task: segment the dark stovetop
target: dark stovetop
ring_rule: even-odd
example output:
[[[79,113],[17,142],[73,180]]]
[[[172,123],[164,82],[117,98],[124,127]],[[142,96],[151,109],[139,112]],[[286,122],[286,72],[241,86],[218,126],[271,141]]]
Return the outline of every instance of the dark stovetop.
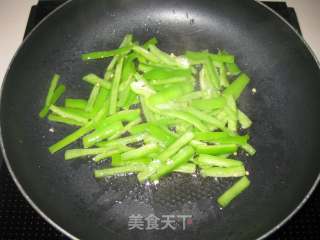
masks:
[[[3,162],[1,154],[0,155],[0,240],[23,239],[68,239],[44,221],[29,205],[17,189],[12,180]],[[276,239],[306,239],[310,240],[315,239],[319,239],[320,233],[319,223],[320,221],[320,210],[319,205],[320,201],[319,186],[310,199],[305,205],[288,223],[269,238],[269,240]],[[29,18],[26,30],[26,34],[44,17],[66,0],[41,0],[38,4],[32,7]],[[300,32],[299,24],[294,9],[288,8],[285,3],[273,2],[269,2],[268,5],[279,13],[286,19]]]

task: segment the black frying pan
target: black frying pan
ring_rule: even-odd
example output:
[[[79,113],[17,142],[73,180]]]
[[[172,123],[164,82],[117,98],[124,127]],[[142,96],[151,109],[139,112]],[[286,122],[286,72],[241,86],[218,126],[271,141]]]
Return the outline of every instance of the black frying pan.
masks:
[[[263,238],[278,228],[299,209],[311,193],[319,179],[320,157],[319,145],[320,119],[319,94],[320,90],[320,72],[316,60],[304,42],[286,22],[262,5],[251,0],[154,1],[144,0],[135,1],[123,0],[70,1],[45,20],[29,35],[16,55],[9,69],[2,89],[1,106],[1,126],[2,148],[9,169],[20,190],[33,207],[49,222],[64,233],[73,238],[92,239],[244,239]],[[156,189],[142,186],[137,183],[135,176],[131,176],[96,182],[92,175],[92,165],[88,165],[86,160],[63,162],[63,152],[53,155],[48,154],[47,147],[74,129],[40,120],[38,114],[45,97],[50,78],[54,72],[62,74],[62,80],[68,87],[66,96],[85,97],[89,94],[89,87],[79,79],[88,72],[102,74],[107,63],[103,60],[87,63],[81,62],[80,53],[115,48],[125,34],[130,32],[142,42],[155,35],[160,41],[160,47],[170,52],[181,54],[187,49],[192,50],[208,49],[213,51],[218,48],[225,49],[237,56],[242,69],[252,77],[250,88],[256,87],[257,93],[254,97],[248,89],[241,98],[240,105],[255,122],[250,132],[252,141],[257,150],[255,157],[244,160],[251,173],[252,186],[226,209],[221,211],[215,202],[217,196],[231,184],[230,180],[203,179],[180,175],[175,175],[165,178]],[[128,231],[128,217],[132,214],[147,215],[151,213],[160,216],[164,214],[193,214],[193,224],[185,230]],[[47,130],[51,127],[55,128],[54,135]]]

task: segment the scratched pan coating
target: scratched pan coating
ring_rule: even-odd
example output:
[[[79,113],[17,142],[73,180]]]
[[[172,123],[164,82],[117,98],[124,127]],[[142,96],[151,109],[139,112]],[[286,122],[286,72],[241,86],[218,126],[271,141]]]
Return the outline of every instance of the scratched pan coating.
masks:
[[[259,3],[249,0],[156,1],[152,0],[129,1],[125,0],[70,1],[49,17],[30,34],[17,53],[9,69],[2,89],[1,108],[1,125],[2,145],[8,167],[23,194],[37,211],[48,221],[64,233],[73,238],[88,239],[252,239],[264,236],[279,227],[281,222],[294,211],[309,194],[319,175],[319,134],[320,111],[318,94],[320,90],[320,76],[318,64],[301,38],[282,20]],[[84,64],[79,57],[82,53],[97,50],[116,48],[126,33],[132,33],[141,43],[153,36],[159,38],[159,47],[167,51],[181,54],[186,50],[225,49],[238,57],[239,66],[253,79],[248,88],[240,98],[240,106],[255,122],[250,130],[251,141],[258,151],[254,157],[247,158],[240,156],[250,172],[252,186],[227,208],[222,211],[217,207],[216,197],[232,184],[233,180],[218,180],[175,174],[163,179],[156,188],[138,184],[135,176],[120,177],[97,181],[92,176],[93,165],[86,159],[65,162],[63,158],[63,151],[53,155],[48,154],[47,147],[75,129],[43,121],[37,116],[45,97],[51,76],[56,72],[62,76],[61,82],[67,85],[66,97],[88,97],[90,87],[81,81],[82,75],[92,72],[102,75],[109,60],[92,61]],[[150,215],[192,215],[193,223],[184,230],[128,231],[128,217],[133,214]],[[254,86],[258,94],[252,95],[250,90]],[[55,130],[54,134],[48,131],[52,126]],[[79,148],[79,142],[71,146]]]

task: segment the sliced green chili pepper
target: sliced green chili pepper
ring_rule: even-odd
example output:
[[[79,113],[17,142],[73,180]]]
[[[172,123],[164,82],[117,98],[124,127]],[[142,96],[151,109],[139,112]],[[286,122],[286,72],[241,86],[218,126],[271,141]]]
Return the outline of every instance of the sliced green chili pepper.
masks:
[[[188,123],[189,123],[194,126],[201,131],[208,131],[208,130],[207,126],[202,123],[197,117],[187,112],[179,111],[169,111],[165,113],[163,113],[170,117],[174,117],[182,120]]]
[[[87,61],[85,60],[90,60],[106,58],[111,57],[118,55],[124,54],[130,52],[130,51],[132,48],[131,46],[127,46],[125,47],[119,48],[114,50],[104,51],[95,52],[87,53],[82,55],[82,60]]]
[[[241,128],[245,129],[249,128],[252,124],[252,122],[247,115],[240,110],[238,108],[238,119],[240,123],[241,127]]]
[[[94,106],[94,105],[99,94],[100,89],[100,85],[98,84],[94,86],[92,90],[86,106],[85,111],[90,112],[93,110]]]
[[[191,146],[187,146],[181,149],[180,149],[178,153],[172,157],[172,159],[169,163],[162,165],[157,169],[155,174],[150,177],[150,180],[154,181],[154,180],[158,179],[163,176],[170,173],[175,169],[187,162],[192,156],[194,153],[194,151],[192,147]]]
[[[241,161],[237,160],[229,159],[218,156],[207,155],[205,154],[200,154],[196,161],[201,164],[209,166],[224,167],[242,166],[243,164]]]
[[[120,154],[118,158],[113,156],[112,157],[112,161],[111,163],[112,167],[124,166],[129,165],[133,165],[144,164],[146,165],[150,163],[151,162],[151,158],[142,158],[126,160],[121,159],[121,155]]]
[[[164,80],[169,78],[182,77],[187,77],[187,78],[191,77],[192,71],[191,73],[191,69],[175,69],[159,67],[156,67],[151,70],[145,73],[144,73],[143,77],[147,80]]]
[[[123,126],[121,122],[115,122],[109,125],[105,125],[102,127],[97,129],[97,130],[90,134],[84,137],[83,138],[83,144],[85,148],[88,148],[105,139],[111,136],[116,132],[123,128]]]
[[[192,163],[186,163],[178,167],[173,170],[175,172],[182,173],[191,174],[195,173],[196,169],[196,165]]]
[[[157,159],[163,162],[166,161],[174,154],[180,149],[187,144],[193,139],[194,135],[192,132],[187,132],[179,138],[166,149],[162,152],[160,154]]]
[[[220,109],[224,107],[226,103],[226,100],[222,97],[215,97],[217,98],[203,99],[196,99],[191,102],[191,106],[200,110],[207,111],[211,111],[216,109]]]
[[[252,156],[255,155],[256,151],[253,147],[252,145],[251,147],[251,145],[247,143],[248,144],[241,145],[241,148],[245,150],[248,154]]]
[[[121,79],[123,62],[123,58],[120,58],[119,62],[116,67],[114,80],[113,81],[110,97],[109,113],[110,115],[116,113],[117,111],[117,107],[118,95],[119,87]]]
[[[104,88],[109,89],[111,88],[111,84],[110,82],[100,78],[96,75],[91,73],[92,74],[89,74],[83,77],[83,80],[93,85],[97,85],[97,84]]]
[[[109,150],[110,149],[102,148],[94,148],[90,149],[75,149],[67,150],[65,153],[65,160],[69,160],[80,157],[84,156],[100,154],[101,153],[103,153]]]
[[[40,112],[39,115],[42,119],[43,118],[48,114],[50,106],[56,102],[64,92],[65,91],[65,87],[64,85],[60,85],[57,90],[56,90],[60,77],[58,74],[54,74],[54,75],[50,83],[50,86],[46,98],[44,106]]]
[[[143,44],[143,48],[147,49],[150,47],[148,46],[155,45],[159,42],[158,41],[155,37],[153,37],[147,41]]]
[[[159,146],[156,144],[148,144],[139,148],[126,152],[120,155],[122,160],[127,160],[140,158],[145,157],[152,153],[156,152],[159,150]]]
[[[238,78],[231,83],[224,91],[223,94],[227,96],[228,95],[234,96],[232,97],[236,100],[237,100],[247,85],[250,81],[249,77],[245,74],[241,74]]]
[[[65,109],[52,105],[49,109],[56,114],[62,117],[70,119],[84,124],[88,122],[88,119],[84,117],[77,114],[71,112],[66,109]]]
[[[231,187],[224,193],[219,197],[217,201],[221,207],[225,207],[235,198],[246,189],[250,186],[250,181],[247,177],[243,177],[239,180]]]
[[[111,176],[128,173],[133,173],[142,171],[146,168],[144,164],[140,164],[142,165],[130,165],[118,167],[102,169],[100,170],[95,170],[94,172],[94,176],[97,178],[101,178]]]
[[[120,154],[120,153],[132,150],[132,148],[125,146],[118,146],[118,147],[97,155],[92,159],[95,162],[99,162],[106,159],[118,154]]]
[[[110,136],[109,140],[111,140],[115,139],[119,137],[123,134],[130,130],[133,126],[137,125],[143,120],[140,118],[138,118],[133,121],[127,124],[124,128],[120,129],[111,136]]]
[[[241,71],[237,64],[235,63],[228,63],[226,64],[227,68],[227,73],[231,75],[237,75],[241,73]]]
[[[49,114],[48,116],[48,120],[54,122],[64,123],[64,124],[76,126],[83,126],[84,124],[71,119],[62,117],[58,115],[53,114]]]
[[[83,99],[76,99],[70,98],[66,98],[65,101],[65,107],[68,108],[73,108],[83,110],[85,109],[87,105],[87,101]]]
[[[220,155],[223,154],[232,153],[236,152],[238,148],[236,144],[211,145],[207,145],[203,144],[205,145],[199,145],[195,146],[196,152],[200,154]]]
[[[245,166],[232,166],[234,167],[229,167],[225,168],[221,167],[214,167],[202,169],[201,172],[200,172],[203,177],[241,177],[246,175],[246,171],[244,167]]]
[[[135,45],[132,49],[138,54],[145,58],[146,59],[152,62],[157,62],[159,61],[157,57],[153,54],[147,50],[139,46]]]
[[[121,138],[106,142],[99,145],[101,147],[105,147],[116,146],[129,144],[141,141],[145,138],[146,134],[142,133],[135,135]]]

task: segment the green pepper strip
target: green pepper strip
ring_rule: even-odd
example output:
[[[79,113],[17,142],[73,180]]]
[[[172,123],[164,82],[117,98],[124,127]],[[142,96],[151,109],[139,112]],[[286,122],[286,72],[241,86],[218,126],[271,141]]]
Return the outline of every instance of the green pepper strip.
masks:
[[[118,55],[114,56],[107,68],[104,77],[104,79],[107,80],[111,79],[113,77],[113,73],[112,72],[114,69],[121,55]],[[121,48],[131,46],[132,44],[133,35],[131,34],[126,34],[119,47]]]
[[[227,115],[227,117],[228,129],[233,132],[236,132],[237,130],[238,115],[238,111],[236,106],[236,102],[235,101],[231,95],[227,95],[229,96],[226,96],[226,105],[225,109],[224,109]]]
[[[109,113],[110,115],[114,114],[117,110],[117,104],[119,87],[121,79],[123,63],[123,58],[120,58],[119,62],[116,67],[114,80],[113,81],[110,98]]]
[[[87,112],[83,110],[75,108],[59,107],[57,107],[61,110],[65,112],[70,113],[75,115],[80,116],[87,119],[90,119],[94,117],[94,113],[90,112]]]
[[[234,166],[232,167],[226,167],[228,168],[220,167],[214,167],[202,169],[200,173],[203,177],[241,177],[246,175],[246,171],[244,167],[245,166]]]
[[[149,82],[153,85],[163,85],[177,83],[185,82],[189,80],[188,78],[184,77],[174,77],[170,78],[162,80],[152,80]]]
[[[109,140],[111,140],[115,139],[119,137],[123,134],[130,130],[133,126],[138,125],[140,122],[141,124],[142,119],[140,117],[131,122],[127,124],[124,128],[120,129],[117,131],[111,136],[110,136]]]
[[[56,74],[55,73],[50,83],[50,85],[47,96],[45,102],[45,106],[50,106],[52,99],[52,97],[57,86],[60,78],[60,75]]]
[[[150,134],[153,137],[157,139],[161,143],[165,146],[167,146],[173,143],[176,139],[175,137],[171,135],[166,131],[162,128],[161,127],[151,123],[145,127],[146,132]]]
[[[199,73],[199,77],[200,87],[202,91],[201,90],[202,94],[201,97],[211,97],[216,93],[216,89],[214,88],[213,84],[209,79],[207,75],[207,73],[204,67],[203,66]]]
[[[46,116],[49,110],[49,107],[57,102],[58,100],[65,91],[66,88],[65,87],[63,84],[60,84],[54,92],[53,96],[52,97],[51,105],[49,106],[45,106],[38,115],[42,118]]]
[[[138,68],[138,70],[144,73],[145,73],[153,69],[153,67],[147,64],[143,63],[139,63]]]
[[[78,122],[86,124],[88,121],[88,119],[84,117],[77,114],[71,112],[66,109],[65,109],[52,105],[49,109],[56,114],[62,117],[72,119],[70,120],[74,120]]]
[[[112,141],[104,142],[99,143],[99,147],[106,147],[117,146],[129,144],[141,141],[145,138],[146,134],[142,133],[139,134],[122,138],[113,140]]]
[[[215,156],[203,154],[200,154],[198,158],[196,159],[196,163],[198,163],[204,165],[220,167],[227,167],[242,166],[243,164],[241,161],[232,159],[224,158],[219,156]]]
[[[93,52],[84,54],[81,56],[84,61],[96,59],[99,59],[111,57],[118,55],[129,53],[132,48],[131,46],[127,46],[125,47],[119,48],[114,50],[104,51]]]
[[[249,137],[248,135],[240,136],[234,135],[236,136],[231,136],[227,133],[223,132],[198,132],[200,133],[195,133],[195,139],[198,140],[205,141],[218,144],[232,144],[243,145],[247,143],[249,139]]]
[[[147,49],[152,45],[156,45],[158,42],[158,40],[154,37],[151,38],[143,44],[143,48]]]
[[[86,148],[88,148],[105,139],[111,136],[116,132],[123,128],[123,126],[121,122],[115,122],[113,123],[108,125],[104,125],[102,128],[98,128],[97,130],[90,134],[84,137],[83,138],[83,146]]]
[[[238,108],[238,119],[240,123],[241,127],[241,128],[245,129],[249,128],[252,124],[252,122],[247,115],[240,110]]]
[[[151,87],[147,81],[145,81],[144,77],[137,73],[134,76],[137,81],[138,82],[132,82],[130,85],[131,90],[135,93],[142,96],[147,97],[151,96],[151,95],[155,94],[155,92],[153,88]]]
[[[91,112],[93,110],[95,103],[100,91],[100,85],[98,84],[94,86],[91,92],[88,100],[87,105],[85,109],[86,112]]]
[[[152,144],[148,144],[136,149],[126,152],[122,154],[121,155],[121,159],[124,160],[128,160],[140,158],[145,157],[152,153],[156,152],[159,150],[159,146],[157,144],[151,143]]]
[[[111,176],[128,173],[133,173],[142,171],[146,168],[144,164],[140,164],[142,165],[129,165],[120,167],[108,168],[94,171],[94,176],[97,178],[101,178]]]
[[[124,104],[123,108],[126,109],[130,109],[130,107],[134,104],[138,103],[138,98],[136,94],[130,89],[129,94],[128,92],[128,96],[125,103]]]
[[[40,112],[39,115],[41,118],[44,118],[47,114],[49,110],[49,108],[53,103],[54,105],[53,100],[54,94],[58,84],[60,77],[58,74],[54,74],[54,75],[50,83],[50,88],[49,86],[48,94],[47,94],[44,106]],[[60,95],[56,100],[60,97],[65,90],[65,88]]]
[[[226,138],[229,137],[229,134],[225,132],[196,132],[195,135],[194,139],[197,140],[204,141],[208,141],[208,142],[212,141],[216,141],[222,138]]]
[[[227,66],[227,70],[228,74],[233,75],[237,75],[241,73],[241,71],[237,64],[235,63],[227,63],[226,66]]]
[[[235,61],[235,57],[232,55],[228,54],[224,54],[220,53],[221,54],[209,54],[210,59],[213,61],[223,63],[234,63]]]
[[[147,50],[139,46],[135,45],[134,45],[132,49],[132,50],[146,59],[152,62],[159,62],[158,56],[157,58],[154,54],[153,54]]]
[[[151,176],[150,175],[150,180],[154,181],[155,180],[159,179],[161,177],[170,173],[175,169],[189,161],[189,160],[192,156],[194,153],[194,149],[190,146],[185,146],[184,148],[180,149],[178,153],[172,157],[172,159],[171,163],[163,164],[164,165],[159,165],[159,167],[156,171],[156,173]]]
[[[151,159],[146,157],[142,158],[133,159],[129,160],[125,160],[121,159],[121,154],[120,157],[118,157],[112,156],[112,160],[111,163],[112,167],[125,166],[129,165],[144,164],[146,165],[150,163],[151,161]]]
[[[177,99],[175,100],[179,102],[184,102],[188,101],[191,102],[196,99],[204,98],[206,95],[205,91],[197,91],[189,93],[188,93]]]
[[[173,100],[182,96],[187,93],[191,92],[193,87],[188,84],[184,83],[179,83],[174,85],[169,88],[164,89],[164,90],[153,95],[148,98],[148,103],[154,106]]]
[[[235,198],[246,189],[250,186],[250,181],[246,176],[244,177],[243,177],[239,180],[231,187],[219,197],[217,201],[221,207],[225,207]]]
[[[120,111],[116,113],[113,115],[101,120],[98,125],[99,128],[104,128],[104,127],[109,125],[114,122],[122,121],[126,121],[130,122],[140,118],[140,109],[136,109],[134,110],[126,110]]]
[[[223,122],[218,119],[214,117],[204,113],[191,107],[187,109],[187,112],[193,116],[195,116],[199,119],[203,121],[211,124],[220,129],[224,131],[228,131],[228,129],[226,129]]]
[[[220,88],[220,84],[216,69],[213,67],[211,65],[208,59],[204,65],[204,69],[206,73],[208,78],[209,78],[212,83],[213,86],[215,90],[218,90]]]
[[[65,101],[65,107],[68,108],[73,108],[83,110],[85,109],[87,105],[87,101],[83,99],[76,99],[70,98],[66,98]]]
[[[132,150],[132,148],[125,146],[117,146],[119,147],[115,148],[103,153],[101,153],[95,156],[92,160],[95,162],[99,162],[106,159],[118,154],[128,151]]]
[[[110,91],[104,88],[101,88],[97,97],[93,108],[93,112],[95,113],[97,112],[105,105],[109,95]]]
[[[142,111],[144,114],[144,116],[147,122],[151,122],[155,120],[155,117],[152,111],[150,111],[146,104],[145,99],[143,96],[140,96],[140,100]]]
[[[176,66],[178,65],[176,60],[168,54],[162,51],[154,45],[150,45],[149,48],[151,53],[155,56],[162,62],[165,64],[169,65]]]
[[[180,119],[188,123],[189,123],[194,126],[201,131],[208,131],[208,130],[207,126],[200,121],[196,116],[191,114],[187,112],[179,111],[168,111],[163,113],[164,114],[170,117],[172,117]]]
[[[253,146],[251,146],[248,142],[247,144],[241,145],[241,148],[245,150],[249,155],[253,156],[256,152],[256,151]]]
[[[216,109],[220,109],[224,107],[226,103],[225,99],[222,97],[215,97],[217,98],[203,99],[196,99],[191,102],[191,106],[200,110],[207,111],[211,111]]]
[[[168,159],[180,149],[187,144],[193,139],[194,135],[192,132],[187,132],[179,138],[173,143],[165,150],[161,153],[160,154],[157,159],[163,162],[167,161]]]
[[[106,152],[112,150],[108,148],[92,148],[90,149],[71,149],[66,151],[65,154],[65,160],[69,160],[80,157],[84,156],[93,155],[94,155]]]
[[[80,138],[84,135],[88,133],[93,130],[98,122],[107,115],[107,108],[106,106],[102,108],[101,109],[90,122],[85,125],[73,133],[67,136],[53,145],[49,147],[49,150],[52,154],[56,152],[75,141]]]
[[[220,82],[221,86],[226,87],[228,87],[230,85],[227,77],[227,73],[226,69],[225,64],[222,64],[221,68],[220,69],[220,76],[219,74]]]
[[[154,67],[153,69],[145,73],[144,73],[143,77],[147,80],[164,80],[169,78],[180,77],[184,77],[188,78],[191,77],[192,73],[191,69],[176,69],[160,67]]]
[[[232,144],[214,145],[204,145],[206,144],[200,145],[200,144],[195,146],[196,152],[200,154],[220,155],[223,154],[232,153],[236,152],[238,148],[236,144]]]
[[[62,117],[58,115],[53,114],[49,114],[48,116],[48,120],[54,122],[64,123],[64,124],[76,126],[83,126],[84,124],[80,122],[78,122],[74,120]]]
[[[245,74],[241,74],[238,78],[231,83],[224,91],[223,94],[227,96],[228,95],[234,96],[232,97],[236,100],[237,100],[250,81],[249,77]]]
[[[175,172],[182,173],[191,174],[195,173],[196,169],[196,165],[192,163],[186,163],[182,165],[173,170]]]
[[[209,52],[204,51],[200,52],[186,51],[185,55],[190,62],[194,65],[199,64],[203,64],[207,61],[209,56],[208,53]]]
[[[106,89],[110,89],[111,88],[111,84],[110,82],[103,79],[102,79],[96,75],[91,73],[92,74],[89,74],[83,77],[83,80],[93,85],[97,85],[97,84]]]

